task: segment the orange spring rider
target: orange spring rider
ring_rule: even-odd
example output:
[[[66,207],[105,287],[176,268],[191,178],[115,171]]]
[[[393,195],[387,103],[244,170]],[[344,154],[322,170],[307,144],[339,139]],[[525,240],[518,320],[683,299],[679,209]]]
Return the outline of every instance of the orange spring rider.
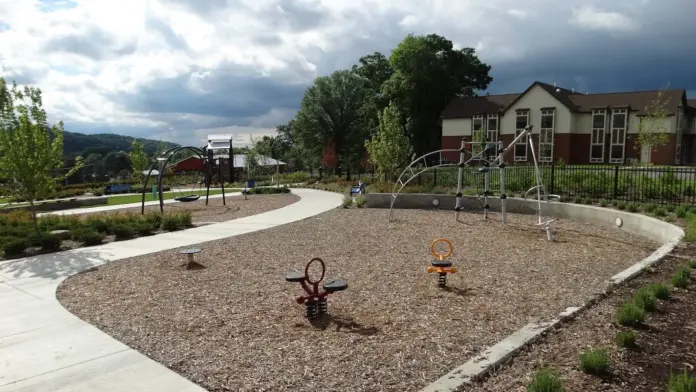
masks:
[[[440,238],[431,242],[431,252],[435,259],[431,262],[431,266],[427,267],[427,272],[430,273],[434,272],[438,273],[438,287],[445,287],[447,283],[447,275],[456,273],[457,269],[452,266],[452,262],[447,260],[453,254],[453,246],[450,240],[444,238]],[[445,252],[439,252],[436,248],[436,244],[444,243],[449,249]]]

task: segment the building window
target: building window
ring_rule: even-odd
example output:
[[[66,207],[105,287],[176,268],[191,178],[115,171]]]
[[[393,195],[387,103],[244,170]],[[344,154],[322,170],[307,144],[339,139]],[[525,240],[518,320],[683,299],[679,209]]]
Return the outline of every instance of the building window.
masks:
[[[483,150],[482,146],[485,141],[484,119],[484,115],[474,115],[472,122],[472,146],[471,150],[473,155],[480,154]]]
[[[488,115],[487,120],[487,134],[486,136],[489,143],[489,148],[491,148],[492,155],[498,154],[496,149],[490,145],[494,145],[497,146],[497,142],[499,141],[499,119],[497,113],[492,115]]]
[[[530,114],[528,110],[519,110],[516,114],[516,124],[515,137],[519,136],[524,130],[525,127],[529,125],[529,114]],[[514,148],[514,161],[527,161],[527,150],[526,137],[523,137],[519,140],[518,140]]]
[[[539,162],[553,162],[554,133],[555,121],[555,110],[551,109],[541,110],[541,120],[539,144]]]
[[[604,150],[606,123],[606,110],[593,110],[592,115],[592,128],[590,152],[590,163],[604,163]]]
[[[625,155],[625,143],[627,120],[627,109],[613,109],[612,114],[610,149],[609,163],[624,163]]]

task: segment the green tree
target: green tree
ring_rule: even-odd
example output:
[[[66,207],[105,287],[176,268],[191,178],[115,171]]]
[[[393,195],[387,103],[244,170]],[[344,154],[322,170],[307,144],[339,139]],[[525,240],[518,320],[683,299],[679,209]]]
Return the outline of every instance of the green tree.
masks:
[[[638,154],[644,148],[651,149],[655,147],[666,145],[669,141],[667,125],[668,127],[668,123],[669,109],[668,111],[669,98],[665,98],[664,92],[666,88],[662,88],[658,92],[656,97],[644,109],[645,115],[641,116],[637,127],[638,132],[635,137],[634,149]]]
[[[131,150],[128,154],[128,156],[133,174],[141,183],[144,175],[143,172],[148,169],[148,165],[149,161],[148,157],[145,152],[142,143],[136,139],[133,139],[131,146]]]
[[[361,107],[359,116],[362,119],[361,124],[371,138],[377,132],[379,123],[377,118],[389,104],[388,99],[381,94],[382,85],[393,75],[393,70],[387,58],[379,51],[359,58],[359,63],[352,67],[352,71],[366,80],[368,91]]]
[[[61,122],[49,127],[45,110],[42,105],[42,94],[40,88],[26,87],[20,89],[14,84],[10,87],[4,78],[0,78],[0,175],[12,181],[7,188],[11,195],[29,200],[30,208],[37,236],[39,231],[34,201],[38,198],[45,198],[54,189],[57,182],[71,175],[81,167],[82,162],[81,158],[77,158],[73,167],[67,172],[58,177],[53,176],[54,169],[61,166],[63,154],[63,123]]]
[[[379,129],[378,133],[365,143],[371,162],[375,164],[380,175],[385,175],[389,176],[397,174],[397,171],[407,165],[413,155],[413,150],[401,124],[401,116],[395,104],[390,104],[379,117]]]
[[[402,114],[401,123],[404,127],[417,154],[421,155],[434,150],[439,145],[440,133],[440,114],[455,96],[463,97],[475,95],[477,91],[486,89],[492,80],[489,74],[491,67],[479,60],[473,48],[455,49],[451,41],[435,34],[421,36],[409,35],[392,51],[389,61],[394,72],[382,86],[382,93],[385,98],[396,104]]]
[[[369,91],[366,80],[362,77],[350,71],[344,70],[335,72],[329,76],[318,77],[310,88],[306,91],[301,103],[301,107],[292,126],[292,133],[306,155],[311,156],[312,160],[318,162],[326,145],[333,144],[341,162],[350,165],[356,164],[360,159],[364,151],[363,142],[367,136],[367,132],[362,125],[361,109],[364,100]]]

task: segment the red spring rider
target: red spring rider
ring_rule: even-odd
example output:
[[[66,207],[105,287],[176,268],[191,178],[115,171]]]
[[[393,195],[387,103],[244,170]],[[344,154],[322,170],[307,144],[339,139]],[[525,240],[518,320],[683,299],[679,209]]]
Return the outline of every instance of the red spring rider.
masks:
[[[322,259],[315,257],[308,262],[305,269],[304,274],[295,271],[291,272],[286,275],[286,281],[291,282],[299,282],[307,295],[300,296],[295,300],[300,304],[305,304],[306,308],[306,315],[308,319],[315,319],[319,315],[327,314],[328,309],[327,296],[332,293],[345,290],[348,286],[346,281],[342,279],[329,279],[323,285],[323,291],[320,291],[319,285],[324,278],[326,270],[325,264]],[[318,280],[312,281],[309,272],[310,265],[315,261],[320,263],[321,269],[321,275]]]
[[[435,239],[431,244],[431,253],[436,258],[427,269],[427,273],[438,272],[438,287],[445,287],[446,285],[447,276],[449,273],[453,274],[457,271],[455,267],[452,267],[452,262],[446,260],[453,254],[453,246],[450,240],[443,238]],[[448,246],[448,250],[443,253],[436,250],[436,244],[443,243]]]

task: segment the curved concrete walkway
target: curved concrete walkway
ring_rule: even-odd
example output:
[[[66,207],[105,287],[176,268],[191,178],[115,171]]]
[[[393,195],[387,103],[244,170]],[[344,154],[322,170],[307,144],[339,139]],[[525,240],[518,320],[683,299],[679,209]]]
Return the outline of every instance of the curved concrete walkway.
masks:
[[[283,208],[231,221],[148,237],[16,260],[0,262],[0,391],[27,392],[203,392],[200,387],[107,335],[95,327],[81,320],[63,308],[56,298],[56,288],[66,278],[83,270],[112,261],[225,238],[265,229],[308,218],[340,206],[344,200],[340,194],[308,189],[292,189],[302,200]]]

